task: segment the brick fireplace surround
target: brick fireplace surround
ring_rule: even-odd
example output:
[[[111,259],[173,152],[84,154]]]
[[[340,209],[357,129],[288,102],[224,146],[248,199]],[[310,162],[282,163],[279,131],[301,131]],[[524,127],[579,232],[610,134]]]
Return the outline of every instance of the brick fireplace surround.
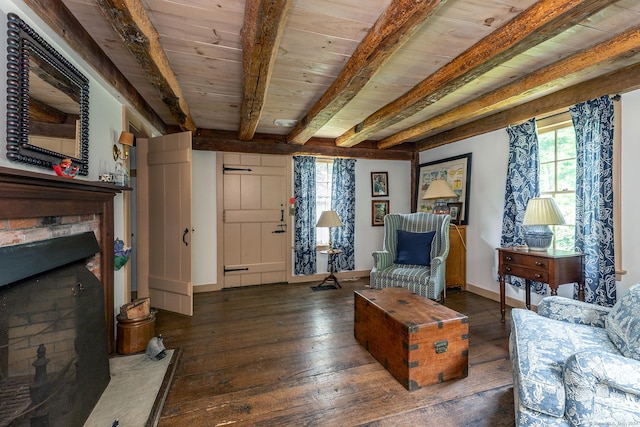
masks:
[[[43,240],[90,231],[95,233],[101,250],[91,261],[88,267],[100,280],[104,288],[105,308],[109,353],[114,352],[115,344],[113,287],[114,285],[114,261],[113,256],[114,226],[113,199],[116,194],[121,192],[121,188],[109,184],[71,179],[26,171],[0,167],[0,247]]]

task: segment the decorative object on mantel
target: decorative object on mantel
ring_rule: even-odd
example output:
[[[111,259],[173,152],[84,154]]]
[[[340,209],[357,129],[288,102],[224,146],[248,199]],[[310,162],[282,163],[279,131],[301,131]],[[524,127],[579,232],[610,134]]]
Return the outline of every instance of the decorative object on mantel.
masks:
[[[531,251],[547,251],[552,241],[554,235],[548,225],[561,225],[566,223],[554,199],[550,197],[531,198],[527,205],[523,221],[524,230],[523,235],[525,241]]]
[[[65,158],[60,161],[60,163],[53,166],[53,169],[56,175],[65,177],[70,178],[74,178],[79,170],[79,167],[72,164],[72,160],[69,158]]]
[[[114,178],[113,173],[107,172],[100,174],[99,181],[102,182],[108,183],[112,183],[114,182]]]
[[[116,143],[113,146],[113,156],[116,161],[120,159],[124,161],[128,159],[129,155],[128,149],[125,147],[129,146],[133,146],[134,139],[134,135],[135,134],[123,131],[119,136],[118,143],[122,144],[124,149],[120,150]]]
[[[438,214],[449,214],[449,208],[444,199],[458,199],[458,195],[454,192],[445,180],[438,179],[431,182],[422,197],[423,200],[436,200],[431,213]]]
[[[113,174],[113,183],[119,186],[127,186],[129,183],[129,174],[125,162],[116,162],[115,167],[115,171]]]
[[[119,270],[128,262],[131,250],[131,248],[124,245],[124,242],[117,237],[114,241],[114,270],[117,271]]]

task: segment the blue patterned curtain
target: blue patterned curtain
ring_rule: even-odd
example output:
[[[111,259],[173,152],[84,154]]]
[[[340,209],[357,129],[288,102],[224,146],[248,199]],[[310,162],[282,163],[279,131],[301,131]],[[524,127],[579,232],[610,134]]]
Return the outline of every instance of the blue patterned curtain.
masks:
[[[335,248],[342,249],[342,253],[334,256],[334,268],[336,271],[351,270],[355,270],[354,243],[355,217],[355,159],[342,159],[336,158],[333,163],[332,180],[331,209],[336,211],[344,226],[332,228],[332,239]]]
[[[539,164],[538,143],[535,119],[530,120],[517,126],[511,126],[507,128],[510,140],[510,145],[502,229],[501,247],[511,247],[525,244],[523,236],[522,223],[527,204],[531,198],[539,196]],[[513,276],[505,276],[505,282],[520,287],[524,286],[524,279]],[[532,282],[532,289],[539,293],[545,294],[546,290],[544,283]]]
[[[613,221],[613,185],[612,181],[613,159],[614,111],[613,103],[608,95],[576,105],[570,109],[576,134],[577,157],[576,172],[576,221],[575,232],[576,250],[585,254],[585,301],[606,306],[614,305],[616,299]]]
[[[301,156],[294,156],[294,187],[295,209],[295,232],[294,255],[294,274],[299,275],[306,275],[315,274],[317,269],[316,256],[316,178],[315,157]]]

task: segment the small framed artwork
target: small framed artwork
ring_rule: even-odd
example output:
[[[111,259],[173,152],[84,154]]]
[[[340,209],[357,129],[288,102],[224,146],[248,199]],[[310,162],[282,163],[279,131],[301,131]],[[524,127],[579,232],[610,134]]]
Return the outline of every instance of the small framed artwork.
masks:
[[[384,218],[389,212],[389,200],[376,200],[372,202],[372,226],[384,226]]]
[[[371,181],[372,197],[389,197],[388,182],[388,172],[371,172]]]
[[[461,223],[462,202],[448,202],[447,205],[449,209],[449,213],[451,218],[451,223],[456,225],[460,225]]]

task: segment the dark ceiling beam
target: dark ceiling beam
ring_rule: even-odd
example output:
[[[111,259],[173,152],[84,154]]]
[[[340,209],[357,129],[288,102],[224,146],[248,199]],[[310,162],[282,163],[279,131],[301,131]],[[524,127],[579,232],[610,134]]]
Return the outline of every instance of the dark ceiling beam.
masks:
[[[160,36],[147,14],[141,0],[97,0],[96,2],[102,11],[105,18],[121,38],[127,48],[138,64],[144,71],[149,81],[158,92],[161,98],[182,130],[195,131],[196,127],[177,79],[176,75],[171,66],[165,52],[160,43]]]
[[[71,123],[72,121],[75,125],[75,120],[79,120],[79,115],[77,114],[70,115],[30,96],[29,97],[29,102],[28,115],[30,123],[33,122],[39,122],[55,124]]]
[[[252,139],[258,125],[267,94],[269,84],[271,77],[291,0],[247,0],[245,6],[245,14],[243,27],[241,31],[241,39],[243,50],[242,97],[240,123],[238,133],[238,139],[247,141]]]
[[[73,82],[56,68],[56,67],[39,55],[30,55],[29,60],[29,72],[47,84],[61,92],[72,100],[79,106],[81,102],[80,95],[81,91],[77,84]],[[30,81],[30,85],[32,85],[34,81]]]
[[[53,2],[49,0],[22,0],[29,7],[79,55],[89,65],[110,85],[117,90],[128,103],[146,120],[155,128],[161,132],[166,134],[166,124],[142,97],[139,93],[124,76],[61,1]]]
[[[414,156],[414,143],[408,143],[397,146],[389,150],[377,150],[375,141],[366,141],[354,148],[344,148],[336,147],[333,139],[324,138],[312,138],[306,145],[288,144],[284,136],[278,136],[262,134],[255,134],[251,142],[238,140],[236,132],[202,129],[198,129],[192,138],[192,149],[197,150],[265,154],[288,155],[312,155],[334,157],[341,157],[386,160],[412,160]],[[169,131],[180,131],[170,127]]]
[[[640,26],[623,32],[607,40],[541,68],[510,83],[485,94],[469,102],[422,122],[384,139],[378,143],[378,148],[385,149],[417,137],[427,137],[449,129],[478,117],[512,105],[524,98],[547,90],[555,86],[560,86],[565,82],[578,74],[590,71],[606,62],[614,61],[618,58],[626,59],[628,55],[636,55],[640,49]]]
[[[380,130],[410,117],[499,65],[504,63],[519,54],[553,37],[615,2],[617,0],[540,0],[508,22],[485,37],[421,82],[402,96],[378,110],[336,139],[336,145],[343,147],[351,147],[372,136]]]
[[[621,94],[627,92],[640,89],[640,62],[620,70],[603,75],[518,106],[509,109],[438,134],[416,142],[416,150],[421,151],[448,144],[482,134],[506,128],[507,126],[520,123],[533,117],[541,117],[566,110],[571,106],[605,95]]]
[[[375,74],[384,64],[424,23],[446,0],[394,0],[380,16],[351,56],[338,76],[316,103],[297,124],[287,136],[287,142],[298,144],[304,144],[321,128],[349,103],[366,85]]]

